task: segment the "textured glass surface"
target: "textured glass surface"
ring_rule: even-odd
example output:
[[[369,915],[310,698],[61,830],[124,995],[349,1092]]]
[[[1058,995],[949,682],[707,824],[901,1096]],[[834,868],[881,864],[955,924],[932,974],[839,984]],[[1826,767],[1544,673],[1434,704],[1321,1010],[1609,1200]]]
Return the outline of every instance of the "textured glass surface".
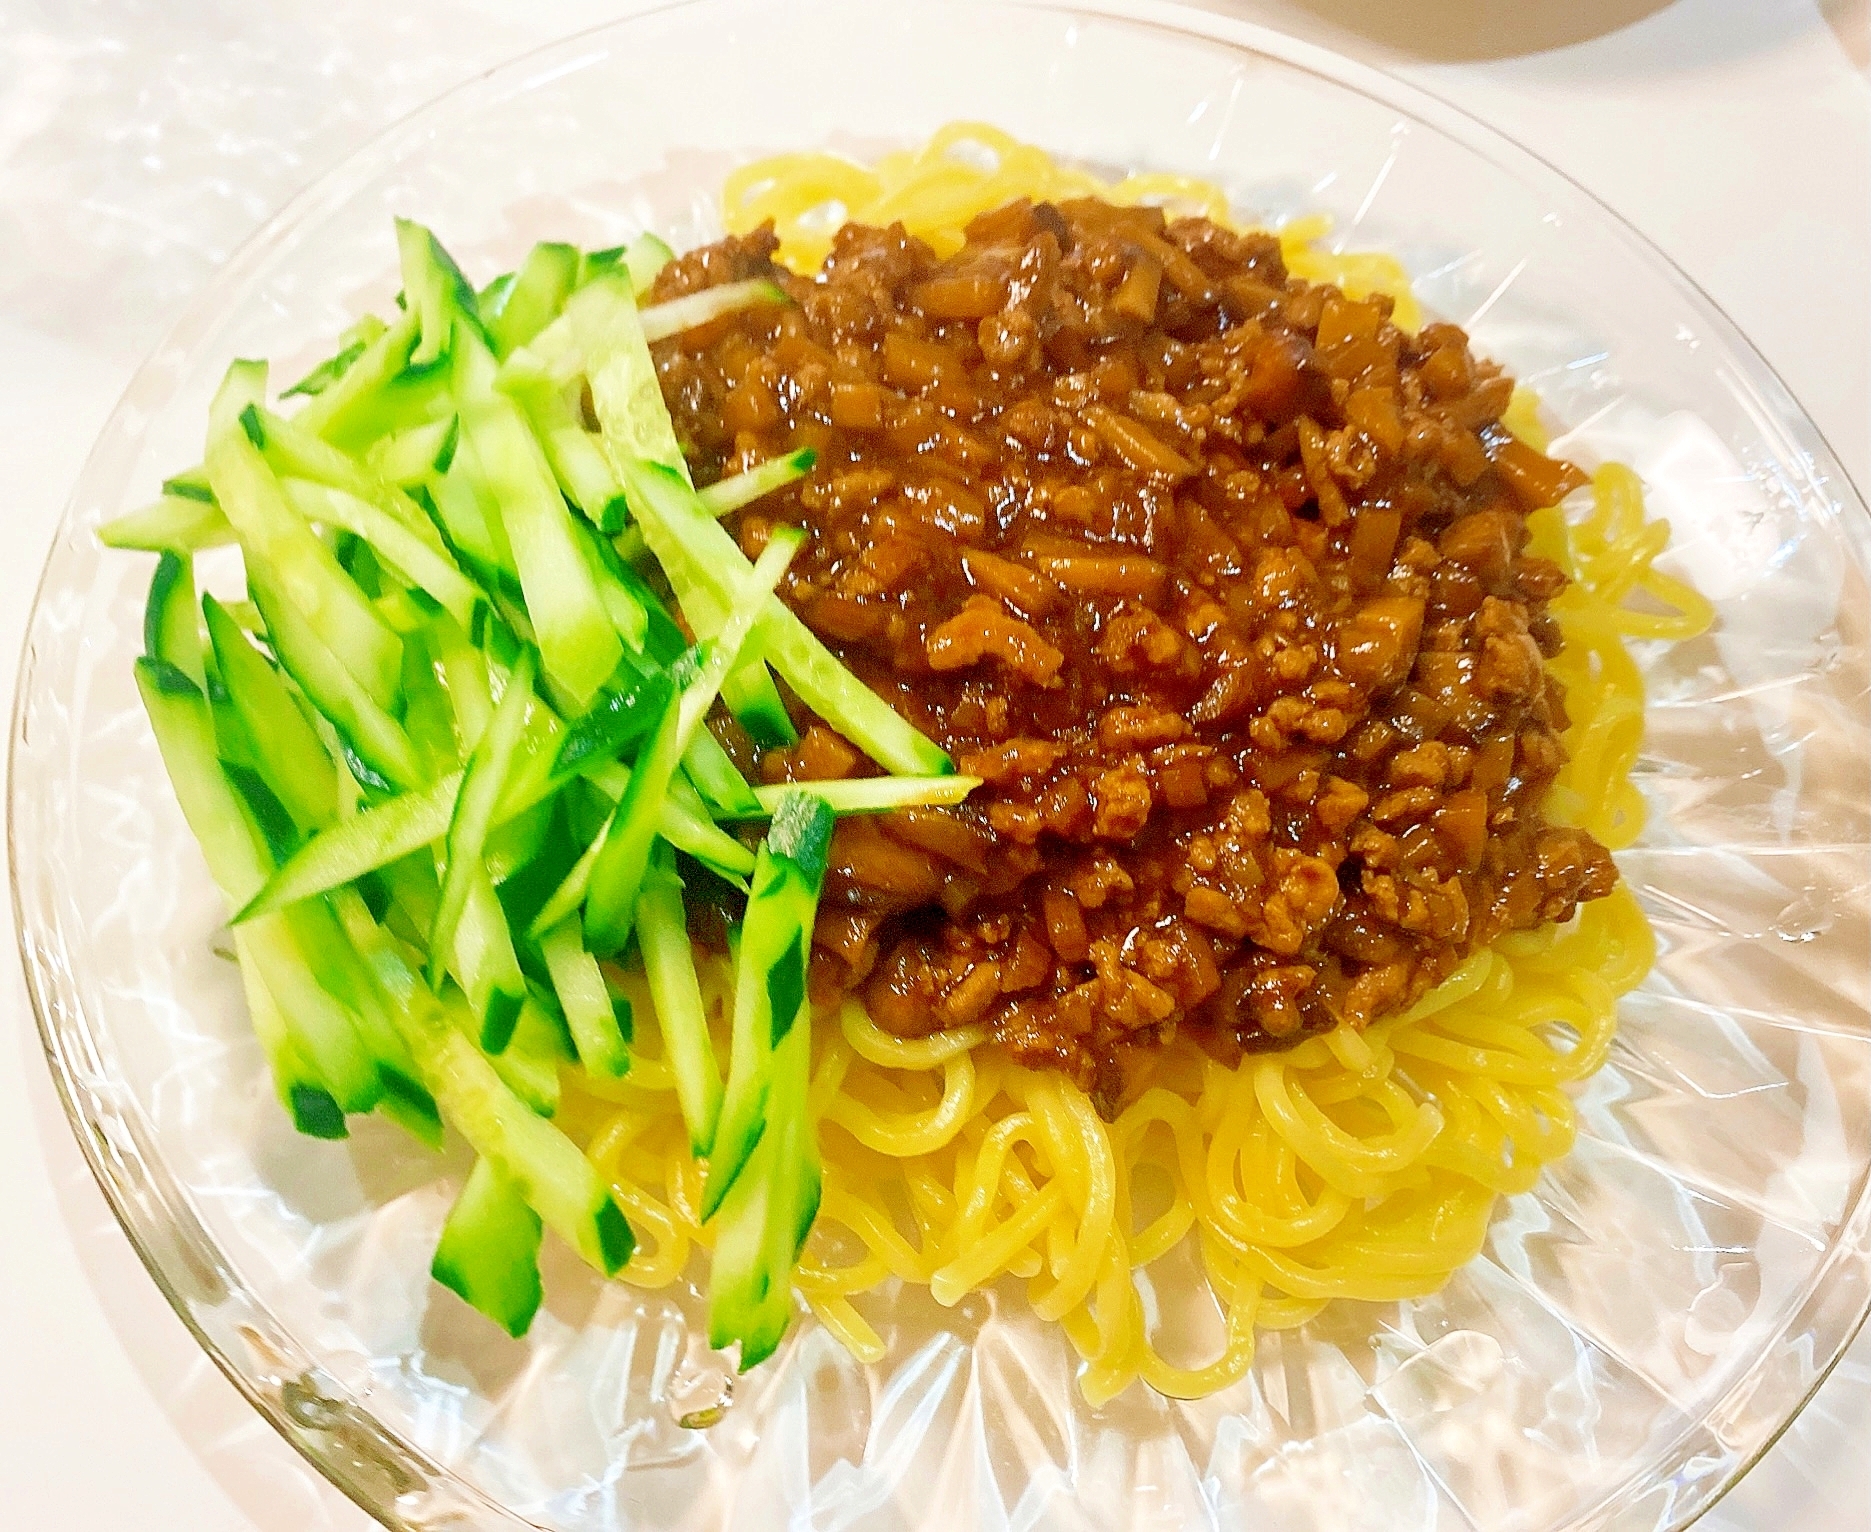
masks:
[[[1088,10],[714,0],[623,23],[514,64],[414,118],[298,201],[244,251],[138,377],[87,467],[48,569],[21,674],[11,804],[15,888],[30,983],[75,1127],[149,1267],[221,1363],[288,1436],[376,1515],[407,1527],[1270,1528],[1286,1532],[1673,1527],[1705,1507],[1788,1420],[1857,1326],[1871,1293],[1871,981],[1866,818],[1871,812],[1865,514],[1827,451],[1746,344],[1686,283],[1572,186],[1460,116],[1382,77],[1223,19],[1137,5]],[[546,1310],[523,1343],[501,1337],[426,1279],[427,1259],[464,1158],[433,1159],[373,1122],[339,1145],[295,1137],[274,1102],[216,934],[221,908],[170,795],[130,681],[147,561],[96,550],[91,530],[198,456],[206,401],[229,356],[268,355],[288,378],[364,306],[384,307],[396,285],[390,215],[425,218],[475,272],[509,263],[540,235],[604,245],[648,225],[683,245],[715,233],[714,190],[734,162],[782,147],[886,148],[974,116],[1094,165],[1202,173],[1262,218],[1329,210],[1345,243],[1400,253],[1428,303],[1543,393],[1574,457],[1632,461],[1677,537],[1667,563],[1718,602],[1714,634],[1642,657],[1653,699],[1642,772],[1652,825],[1622,863],[1659,932],[1657,972],[1626,1004],[1611,1063],[1581,1090],[1581,1144],[1530,1194],[1502,1205],[1486,1253],[1428,1302],[1338,1307],[1301,1331],[1266,1337],[1251,1377],[1215,1399],[1182,1405],[1134,1391],[1098,1413],[1079,1401],[1068,1346],[1008,1288],[945,1311],[911,1293],[888,1305],[886,1361],[864,1370],[807,1322],[705,1432],[681,1419],[722,1399],[726,1375],[697,1337],[698,1296],[607,1286],[549,1247]]]

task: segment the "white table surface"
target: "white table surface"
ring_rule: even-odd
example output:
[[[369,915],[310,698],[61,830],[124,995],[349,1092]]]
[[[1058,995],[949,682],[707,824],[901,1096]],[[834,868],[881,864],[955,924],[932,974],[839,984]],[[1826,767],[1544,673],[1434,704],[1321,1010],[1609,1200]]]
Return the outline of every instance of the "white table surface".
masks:
[[[81,460],[137,362],[226,255],[281,201],[397,115],[505,57],[619,12],[605,0],[261,0],[0,0],[0,484],[0,660],[7,694],[38,568]],[[1813,416],[1861,487],[1871,489],[1871,39],[1866,0],[1212,0],[1212,4],[1374,59],[1491,122],[1583,182],[1675,258],[1749,334]],[[371,1523],[285,1447],[205,1361],[139,1266],[78,1155],[44,1066],[9,938],[0,986],[0,1526],[47,1531],[117,1527],[198,1532],[361,1532]],[[1713,1532],[1862,1532],[1871,1525],[1871,1332],[1867,1332],[1790,1433],[1703,1525]]]

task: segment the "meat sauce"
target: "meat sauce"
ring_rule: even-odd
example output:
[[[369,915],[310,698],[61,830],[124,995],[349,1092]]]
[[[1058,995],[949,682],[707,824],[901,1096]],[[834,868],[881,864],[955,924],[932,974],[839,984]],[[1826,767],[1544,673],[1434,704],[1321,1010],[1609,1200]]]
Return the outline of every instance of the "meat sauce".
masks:
[[[779,522],[810,531],[781,595],[857,675],[984,781],[965,805],[841,822],[816,931],[814,989],[859,991],[879,1024],[903,1036],[978,1023],[1025,1062],[1061,1068],[1108,1101],[1121,1090],[1127,1064],[1183,1028],[1225,1060],[1401,1009],[1499,933],[1561,919],[1615,885],[1610,856],[1582,830],[1546,824],[1539,808],[1564,759],[1562,691],[1542,667],[1562,641],[1547,607],[1565,576],[1525,550],[1525,516],[1584,483],[1577,469],[1533,452],[1499,424],[1513,385],[1445,323],[1403,334],[1381,295],[1360,300],[1288,277],[1274,238],[1083,200],[1006,207],[976,219],[960,252],[942,260],[900,228],[846,227],[812,279],[776,267],[768,230],[693,252],[663,271],[657,300],[759,274],[781,282],[795,303],[747,310],[656,346],[658,369],[685,450],[701,483],[807,444],[820,454],[811,476],[730,523],[750,557]],[[869,774],[857,750],[803,713],[801,743],[759,761],[767,781]]]

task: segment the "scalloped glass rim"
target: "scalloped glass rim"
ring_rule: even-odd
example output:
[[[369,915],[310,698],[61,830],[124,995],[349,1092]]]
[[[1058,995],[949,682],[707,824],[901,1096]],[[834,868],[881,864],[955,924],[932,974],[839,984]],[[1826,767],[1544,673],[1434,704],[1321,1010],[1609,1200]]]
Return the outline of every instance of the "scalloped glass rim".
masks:
[[[88,527],[139,487],[129,482],[150,430],[215,352],[219,323],[235,295],[248,295],[367,186],[490,108],[601,63],[607,45],[674,19],[752,15],[734,0],[696,0],[617,21],[528,55],[458,88],[399,123],[298,196],[239,251],[137,374],[79,478],[38,594],[20,671],[10,758],[9,833],[16,919],[32,1002],[60,1093],[87,1159],[145,1266],[218,1366],[288,1440],[359,1505],[391,1526],[531,1526],[374,1416],[354,1384],[340,1381],[251,1291],[166,1163],[149,1109],[126,1082],[107,1020],[88,1011],[78,990],[73,935],[59,919],[61,885],[30,835],[41,796],[32,728],[45,726],[42,659],[62,637],[52,607],[59,574]],[[1135,32],[1137,39],[1178,39],[1239,59],[1258,58],[1369,101],[1500,171],[1666,285],[1698,323],[1699,367],[1725,369],[1724,384],[1751,414],[1762,459],[1749,462],[1838,537],[1852,576],[1871,565],[1871,522],[1832,454],[1769,368],[1712,303],[1643,239],[1556,171],[1458,111],[1377,71],[1240,21],[1145,0],[1092,0],[1074,7],[1016,0],[1004,9],[973,3],[947,5],[946,18],[990,25],[996,9]],[[1707,1509],[1782,1432],[1846,1347],[1871,1305],[1871,1208],[1861,1162],[1856,1183],[1828,1246],[1770,1333],[1754,1333],[1755,1354],[1670,1442],[1652,1447],[1640,1472],[1606,1484],[1597,1500],[1573,1506],[1563,1526],[1678,1526]],[[852,16],[837,0],[813,0],[788,11],[793,18]],[[879,4],[864,9],[909,27],[933,8]],[[1722,1445],[1718,1462],[1698,1464],[1694,1455],[1712,1441]],[[312,324],[304,342],[331,328]],[[1786,1369],[1788,1343],[1801,1358]]]

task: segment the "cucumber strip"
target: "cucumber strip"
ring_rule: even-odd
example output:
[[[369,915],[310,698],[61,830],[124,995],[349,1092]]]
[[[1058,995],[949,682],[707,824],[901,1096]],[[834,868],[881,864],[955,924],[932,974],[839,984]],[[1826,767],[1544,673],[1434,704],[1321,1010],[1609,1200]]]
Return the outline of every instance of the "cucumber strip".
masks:
[[[587,898],[585,924],[587,944],[595,952],[609,955],[622,947],[628,933],[658,822],[657,806],[667,800],[669,780],[718,693],[722,680],[739,662],[764,601],[803,542],[803,533],[778,528],[737,593],[737,604],[695,675],[666,709],[650,745],[639,758],[592,872]]]
[[[420,1083],[393,1070],[383,1070],[383,1094],[376,1106],[377,1112],[403,1129],[425,1147],[440,1153],[445,1143],[445,1127],[432,1095]]]
[[[407,366],[354,403],[330,429],[318,434],[346,451],[364,454],[379,440],[451,418],[455,408],[453,388],[454,367],[448,358],[420,367]],[[302,420],[305,410],[292,418]]]
[[[237,907],[251,898],[268,880],[269,866],[218,759],[212,712],[206,696],[185,673],[170,663],[145,656],[135,662],[136,683],[183,816],[201,849],[214,881]]]
[[[484,856],[490,879],[497,887],[509,879],[522,873],[542,855],[558,805],[551,799],[538,804],[494,827],[488,835]]]
[[[659,464],[687,490],[691,480],[667,410],[628,281],[614,275],[594,281],[569,303],[564,317],[587,368],[594,405],[613,468],[622,471],[628,458]],[[732,576],[745,571],[748,563],[723,529],[714,529],[733,559],[716,580],[700,580],[682,563],[671,564],[653,540],[651,544],[696,635],[706,637],[720,631],[732,598]],[[723,686],[723,697],[760,743],[791,743],[796,736],[771,678],[758,658]],[[644,514],[626,477],[625,490],[633,513],[640,523]]]
[[[710,1345],[718,1349],[740,1342],[739,1370],[745,1372],[773,1354],[790,1325],[794,1310],[792,1277],[803,1242],[817,1216],[822,1175],[807,1102],[809,1059],[804,1035],[796,1034],[784,1041],[774,1062],[777,1077],[770,1104],[773,1119],[721,1208],[710,1279],[709,1312]]]
[[[754,854],[749,848],[713,822],[698,802],[684,802],[680,793],[680,778],[671,782],[671,796],[658,817],[658,835],[672,846],[696,858],[733,886],[744,888],[746,876],[753,871]]]
[[[545,456],[563,492],[601,530],[610,533],[622,526],[627,509],[618,479],[597,439],[583,427],[561,384],[534,353],[521,349],[508,358],[495,385],[523,410],[538,437]]]
[[[194,499],[207,503],[213,503],[214,496],[203,468],[199,465],[163,480],[159,489],[163,495]]]
[[[783,1214],[776,1204],[785,1198],[781,1175],[769,1163],[784,1151],[777,1132],[771,1141],[755,1146],[748,1174],[741,1176],[718,1213],[710,1269],[707,1318],[709,1345],[719,1351],[738,1343],[742,1344],[741,1372],[753,1365],[754,1337],[771,1327],[762,1311],[769,1299],[766,1253],[768,1226]],[[713,1184],[712,1163],[709,1184]]]
[[[672,775],[669,794],[658,810],[657,833],[661,839],[701,861],[732,886],[744,887],[744,879],[754,868],[754,853],[712,821],[691,786],[685,797],[683,779]],[[536,941],[540,932],[577,907],[586,897],[591,871],[607,837],[611,822],[608,817],[552,896],[529,933]],[[588,772],[589,780],[619,802],[627,793],[631,774],[629,769],[616,764]]]
[[[498,374],[499,363],[483,332],[464,316],[455,326],[450,355],[447,360],[450,398],[457,406],[464,401],[482,399],[491,394]]]
[[[250,958],[244,958],[238,963],[251,1022],[267,1058],[278,1097],[299,1132],[315,1138],[340,1139],[349,1136],[344,1113],[292,1039],[288,1025]]]
[[[206,698],[181,671],[164,662],[143,657],[136,662],[137,683],[180,807],[205,857],[212,877],[230,900],[238,904],[266,881],[267,861],[228,778],[216,758],[212,715]],[[315,1077],[343,1111],[367,1111],[382,1095],[378,1069],[360,1042],[352,1016],[321,988],[281,918],[275,914],[235,930],[236,952],[251,965],[274,1000],[288,1034]]]
[[[463,764],[462,740],[457,731],[455,711],[436,652],[435,630],[444,619],[436,619],[415,628],[405,637],[404,712],[403,725],[430,780],[458,771]]]
[[[583,522],[573,521],[572,526],[588,571],[607,617],[626,650],[634,654],[641,653],[648,634],[649,621],[648,612],[632,589],[616,577],[612,569],[608,547],[594,530]]]
[[[660,670],[636,676],[620,688],[602,695],[589,711],[568,726],[554,763],[554,772],[568,777],[589,763],[611,761],[646,737],[654,728],[674,690],[668,676]]]
[[[144,611],[144,648],[147,656],[173,666],[189,677],[196,687],[206,691],[206,675],[200,619],[196,609],[192,561],[187,556],[165,551],[153,573]]]
[[[516,1185],[487,1159],[476,1161],[447,1218],[430,1267],[432,1277],[517,1339],[527,1332],[544,1296],[537,1260],[544,1226]]]
[[[540,942],[545,933],[571,916],[585,900],[592,869],[603,849],[612,821],[608,816],[597,834],[584,850],[537,914],[528,930],[529,939]]]
[[[712,818],[737,818],[758,811],[758,801],[752,789],[715,736],[705,727],[696,732],[683,756],[683,772],[705,801]]]
[[[366,345],[365,351],[346,368],[342,375],[306,403],[293,417],[298,426],[340,443],[368,429],[374,418],[382,414],[389,385],[405,372],[421,323],[414,309],[406,311]],[[377,429],[370,436],[383,434]]]
[[[470,751],[481,737],[493,715],[494,707],[487,656],[470,641],[467,630],[458,624],[438,620],[430,631],[430,640],[454,713],[463,751]]]
[[[474,877],[486,878],[483,857],[486,839],[509,775],[533,692],[533,664],[530,654],[523,657],[509,678],[501,700],[475,745],[465,768],[445,841],[446,872],[434,924],[431,930],[429,978],[432,988],[440,987],[445,955],[453,950],[455,932]]]
[[[432,475],[444,472],[452,459],[458,440],[458,418],[451,414],[446,418],[412,426],[389,434],[372,443],[365,456],[366,470],[384,483],[405,490],[423,483]]]
[[[413,787],[423,779],[421,764],[403,727],[385,711],[329,648],[314,623],[263,575],[260,566],[249,564],[250,591],[261,612],[281,665],[336,731],[347,749],[347,763],[366,787]]]
[[[802,478],[816,465],[817,455],[813,448],[803,447],[698,490],[698,497],[711,516],[719,520],[760,498]],[[648,549],[639,527],[631,526],[618,533],[613,543],[619,555],[633,562],[647,555]]]
[[[801,621],[775,597],[769,597],[762,610],[759,639],[764,658],[789,682],[805,704],[886,769],[900,775],[943,775],[955,770],[949,757],[846,669]],[[735,577],[748,566],[733,538],[708,515],[682,478],[657,464],[633,459],[621,465],[633,510],[653,552],[680,596],[685,588],[712,591],[716,602],[729,598]]]
[[[762,785],[752,789],[762,815],[771,815],[788,791],[806,791],[824,799],[838,815],[885,812],[907,807],[951,806],[961,803],[982,781],[979,777],[956,775],[928,777],[898,776],[857,779],[803,781],[789,784]]]
[[[485,323],[490,324],[502,309],[517,278],[517,273],[510,271],[498,275],[476,292],[477,308]]]
[[[484,1050],[497,1055],[509,1046],[526,999],[525,981],[499,899],[485,870],[477,867],[466,874],[466,892],[448,949],[430,949],[430,972],[436,972],[443,951],[478,1023],[477,1039]]]
[[[99,541],[117,550],[190,553],[234,543],[237,537],[231,524],[212,499],[166,494],[150,505],[121,515],[98,528]]]
[[[401,1002],[395,1014],[421,1075],[443,1114],[479,1155],[493,1162],[546,1224],[604,1276],[614,1275],[628,1260],[635,1241],[623,1214],[591,1163],[564,1133],[534,1113],[502,1080],[491,1061],[451,1022],[448,1007],[435,1001],[396,942],[372,920],[356,890],[346,889],[336,899],[339,915],[356,948],[375,971],[383,989]]]
[[[636,930],[645,974],[694,1156],[707,1156],[713,1144],[722,1094],[722,1079],[711,1038],[682,897],[683,887],[672,856],[660,847],[653,853],[636,906]]]
[[[583,286],[604,273],[621,269],[630,279],[637,292],[646,293],[658,273],[674,259],[674,252],[668,244],[652,233],[645,232],[629,243],[585,252],[581,264],[579,286]]]
[[[396,863],[445,836],[459,792],[462,774],[455,773],[423,788],[393,797],[367,808],[312,837],[268,879],[264,874],[252,886],[233,920],[237,925],[351,883],[366,873]]]
[[[499,312],[486,325],[496,355],[503,358],[523,347],[558,314],[578,282],[582,261],[580,250],[569,244],[544,242],[534,245],[501,298]]]
[[[756,746],[761,749],[782,748],[795,744],[799,737],[773,679],[764,661],[756,660],[728,677],[722,686],[722,699],[745,729]]]
[[[238,924],[280,910],[298,901],[338,889],[372,871],[389,866],[436,842],[446,834],[461,784],[461,773],[452,773],[434,783],[375,803],[312,837],[269,878],[261,866],[233,920]],[[751,872],[754,855],[718,827],[679,804],[667,802],[659,807],[657,828],[668,840],[727,874]],[[502,824],[552,795],[566,780],[548,773],[531,774],[522,766],[501,799],[494,822]],[[595,780],[606,777],[621,795],[630,778],[622,767],[612,767],[621,781],[609,777],[598,767],[587,772]],[[594,858],[602,845],[601,836],[587,853]]]
[[[421,1051],[429,1083],[446,1117],[469,1143],[514,1182],[526,1202],[592,1266],[605,1276],[615,1275],[628,1259],[635,1245],[628,1223],[596,1170],[572,1141],[515,1094],[468,1038],[448,1028],[441,1036],[426,1037]]]
[[[559,1024],[529,994],[516,1007],[509,1043],[498,1053],[481,1049],[501,1079],[529,1111],[544,1119],[556,1116],[563,1095],[560,1068],[562,1053]],[[457,1011],[457,1020],[466,1037],[475,1037],[472,1015]]]
[[[470,464],[470,447],[464,442],[460,444],[449,468],[430,485],[437,526],[459,559],[473,569],[485,586],[493,576],[510,580],[517,591],[517,575],[512,566],[511,550],[500,522],[480,490],[478,467]]]
[[[235,930],[236,953],[253,964],[260,979],[277,1004],[294,1042],[345,1113],[368,1111],[379,1102],[384,1091],[378,1065],[360,1039],[355,1016],[319,983],[305,955],[281,915],[272,915]]]
[[[616,668],[624,649],[600,600],[564,502],[524,418],[510,400],[497,395],[463,409],[463,430],[487,478],[511,543],[528,613],[537,632],[545,673],[582,711]]]
[[[371,968],[357,953],[327,900],[303,902],[283,916],[300,951],[311,956],[319,984],[349,1013],[361,1044],[374,1060],[383,1092],[377,1108],[431,1148],[440,1148],[443,1128],[434,1100],[417,1080],[413,1058],[391,1014],[393,1000],[382,991]]]
[[[629,243],[623,252],[622,261],[636,292],[646,293],[659,272],[674,259],[674,252],[670,246],[653,233],[645,232]]]
[[[202,603],[219,675],[236,712],[256,747],[255,768],[301,829],[316,830],[332,823],[338,814],[338,771],[321,739],[278,672],[252,644],[222,606],[209,594]]]
[[[250,600],[236,600],[223,601],[222,606],[229,616],[247,633],[254,636],[264,636],[264,623],[255,605]]]
[[[683,774],[678,774],[671,779],[669,801],[659,823],[659,835],[672,846],[696,858],[732,885],[744,889],[746,876],[752,872],[756,860],[753,851],[714,822],[699,794]]]
[[[400,218],[395,222],[405,298],[410,310],[419,316],[420,337],[408,360],[415,368],[437,360],[451,351],[458,324],[465,323],[482,336],[475,293],[452,258],[425,226]]]
[[[223,746],[223,767],[270,859],[276,862],[293,851],[302,839],[301,833],[288,812],[255,768],[227,758],[228,753]],[[232,705],[227,703],[217,712],[217,741],[223,740],[222,726]],[[234,728],[244,730],[237,718],[233,720]]]
[[[377,507],[343,490],[297,478],[286,478],[281,483],[289,504],[309,521],[346,530],[364,541],[391,566],[403,583],[422,590],[464,626],[469,625],[482,594],[476,585],[460,572],[438,541],[435,545]]]
[[[835,819],[829,805],[813,795],[794,791],[783,798],[760,850],[737,956],[733,1026],[729,1072],[702,1205],[702,1219],[712,1217],[747,1163],[757,1141],[776,1118],[768,1103],[774,1087],[774,1052],[789,1034],[809,1028],[810,1008],[807,975],[812,933]]]
[[[629,1059],[624,1036],[596,960],[584,949],[578,921],[568,917],[547,931],[539,944],[582,1067],[594,1078],[618,1079],[628,1071]]]
[[[338,380],[343,374],[366,350],[367,341],[360,339],[348,344],[309,371],[296,382],[281,392],[281,399],[298,396],[311,397],[322,392]]]
[[[639,458],[661,464],[687,484],[689,473],[664,402],[628,277],[612,271],[593,280],[568,303],[565,316],[588,373],[595,408],[615,467],[621,458]]]
[[[366,312],[339,334],[338,345],[342,349],[361,342],[367,346],[385,333],[388,327],[383,319],[374,313]]]
[[[756,306],[789,305],[792,300],[778,283],[768,278],[754,278],[715,286],[639,310],[640,321],[646,340],[653,343],[735,312]]]
[[[257,773],[260,762],[260,753],[251,733],[235,707],[211,654],[207,659],[206,693],[211,709],[217,753],[225,767],[242,767]]]
[[[261,449],[268,464],[281,480],[306,480],[336,489],[365,503],[438,555],[445,554],[445,542],[411,496],[368,468],[354,456],[335,447],[288,418],[256,406],[250,406],[240,415],[244,431]],[[443,420],[397,433],[396,440],[448,431],[450,423]]]
[[[387,327],[382,319],[373,314],[366,314],[344,331],[340,338],[337,352],[315,367],[297,382],[282,392],[281,398],[300,396],[311,397],[324,392],[343,375],[374,341],[384,333]]]
[[[393,705],[400,680],[400,641],[333,555],[289,505],[276,477],[240,421],[255,392],[264,388],[264,366],[237,362],[231,366],[213,405],[205,464],[218,502],[239,536],[251,579],[263,572],[317,630],[320,640],[380,708]]]
[[[748,470],[721,480],[698,491],[698,495],[709,514],[719,519],[807,475],[816,466],[817,452],[809,447],[804,447],[768,460]]]

